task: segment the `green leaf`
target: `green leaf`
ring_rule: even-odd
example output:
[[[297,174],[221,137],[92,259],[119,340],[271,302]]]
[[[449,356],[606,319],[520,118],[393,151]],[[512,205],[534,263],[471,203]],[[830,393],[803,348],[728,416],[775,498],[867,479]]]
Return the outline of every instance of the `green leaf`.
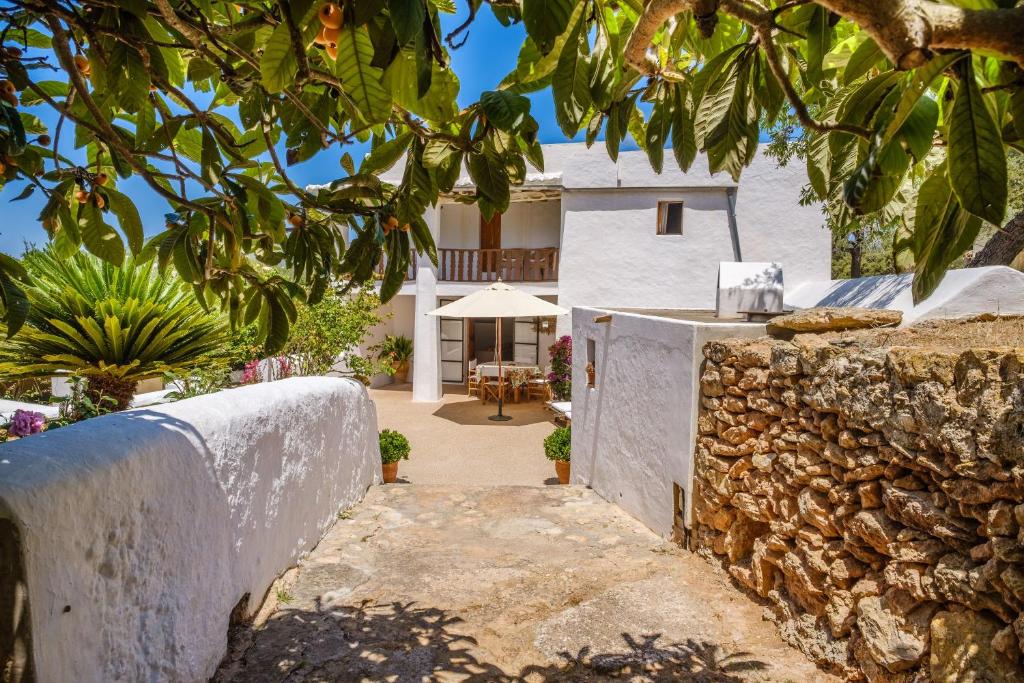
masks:
[[[421,0],[388,0],[388,6],[391,21],[399,46],[403,46],[415,39],[418,34],[422,32],[424,20],[426,16],[426,10]]]
[[[510,132],[514,131],[524,122],[530,111],[531,107],[530,100],[524,96],[515,94],[502,90],[483,92],[480,97],[480,105],[489,122],[497,128]]]
[[[484,152],[469,154],[467,161],[467,167],[471,178],[475,184],[479,195],[488,201],[492,208],[502,214],[508,207],[510,199],[509,179],[504,163],[492,153],[486,150]]]
[[[298,62],[292,47],[291,35],[287,23],[283,21],[277,25],[266,44],[260,62],[260,69],[262,77],[262,83],[269,93],[278,93],[293,84],[298,70]]]
[[[87,250],[102,259],[117,266],[121,266],[125,255],[124,246],[117,232],[104,221],[101,210],[91,198],[89,201],[79,205],[77,223],[83,243]]]
[[[653,170],[658,174],[662,173],[663,166],[664,148],[669,134],[672,118],[672,98],[667,91],[668,86],[663,86],[652,109],[646,130],[645,145],[648,158]]]
[[[423,97],[419,97],[418,61],[413,50],[403,49],[396,56],[394,60],[384,73],[383,85],[399,105],[431,121],[438,122],[447,122],[456,115],[455,100],[459,91],[459,81],[452,69],[443,69],[433,63],[430,88]]]
[[[898,132],[899,138],[905,142],[916,161],[923,161],[933,146],[933,137],[938,122],[939,110],[938,104],[930,98],[922,97],[918,101]]]
[[[522,5],[523,20],[527,33],[543,55],[551,51],[557,38],[565,32],[569,24],[569,18],[573,11],[575,3],[571,0],[523,0]]]
[[[586,36],[582,31],[583,23],[582,18],[570,31],[570,36],[563,48],[552,78],[552,91],[554,99],[556,119],[563,133],[568,137],[574,137],[579,130],[583,120],[591,105],[589,82],[589,64],[588,57],[589,49]]]
[[[142,251],[144,238],[142,222],[138,211],[132,200],[125,195],[111,188],[104,189],[111,210],[118,218],[120,228],[125,235],[130,249],[133,255],[137,255]]]
[[[969,60],[964,60],[957,65],[960,84],[953,103],[947,136],[948,149],[947,154],[950,182],[953,190],[965,210],[995,225],[999,225],[1004,217],[1007,201],[1007,164],[1001,136],[981,93]]]
[[[865,74],[876,64],[885,57],[875,42],[869,37],[865,36],[863,40],[850,57],[843,72],[843,84],[848,85]]]
[[[391,168],[402,156],[407,150],[412,139],[412,133],[408,131],[390,140],[381,143],[372,148],[370,152],[361,164],[359,170],[360,174],[381,173]]]
[[[903,84],[899,101],[893,114],[888,122],[885,134],[885,140],[889,142],[915,110],[935,81],[943,72],[966,55],[962,52],[955,52],[937,56],[923,66],[913,70],[907,77],[907,82]],[[930,116],[930,109],[917,111],[919,117],[926,113]],[[936,120],[938,112],[936,104],[935,110]],[[930,103],[935,104],[930,98],[926,98]],[[917,121],[919,127],[923,121]]]
[[[812,84],[816,84],[823,78],[822,66],[825,55],[830,51],[833,31],[829,24],[829,11],[824,7],[815,5],[808,26],[806,62],[808,77]]]
[[[909,158],[896,141],[885,143],[880,136],[876,136],[871,145],[865,158],[845,183],[843,196],[846,204],[859,214],[870,213],[882,209],[892,198],[898,190],[909,166]]]
[[[918,303],[932,293],[941,281],[949,265],[973,243],[980,229],[981,221],[961,208],[951,190],[946,171],[946,163],[936,168],[919,189],[914,218],[912,244],[915,257],[915,275],[912,288],[914,302]]]
[[[675,102],[673,110],[672,133],[673,154],[680,169],[685,172],[689,170],[696,156],[697,152],[693,118],[686,106],[686,97],[683,84],[675,84]]]
[[[6,335],[8,339],[18,332],[26,320],[28,315],[30,306],[28,298],[18,281],[27,281],[27,275],[21,264],[13,258],[5,254],[0,253],[0,303],[2,303],[3,320],[6,326]]]

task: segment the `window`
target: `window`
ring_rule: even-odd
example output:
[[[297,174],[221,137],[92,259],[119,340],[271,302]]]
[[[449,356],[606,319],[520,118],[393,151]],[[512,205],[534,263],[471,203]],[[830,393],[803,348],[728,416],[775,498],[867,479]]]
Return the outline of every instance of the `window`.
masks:
[[[658,219],[657,234],[662,235],[683,235],[683,230],[682,222],[683,220],[683,201],[662,201],[658,203]]]

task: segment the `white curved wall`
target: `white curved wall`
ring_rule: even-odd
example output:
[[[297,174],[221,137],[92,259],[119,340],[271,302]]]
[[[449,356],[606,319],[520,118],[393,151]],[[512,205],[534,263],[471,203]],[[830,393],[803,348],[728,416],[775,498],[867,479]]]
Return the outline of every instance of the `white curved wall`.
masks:
[[[342,509],[356,502],[381,475],[375,407],[361,384],[344,378],[297,378],[239,388],[166,405],[106,416],[0,446],[0,516],[12,518],[20,531],[30,606],[35,669],[38,681],[207,680],[224,654],[231,609],[248,593],[250,610],[257,608],[274,579],[314,547]]]

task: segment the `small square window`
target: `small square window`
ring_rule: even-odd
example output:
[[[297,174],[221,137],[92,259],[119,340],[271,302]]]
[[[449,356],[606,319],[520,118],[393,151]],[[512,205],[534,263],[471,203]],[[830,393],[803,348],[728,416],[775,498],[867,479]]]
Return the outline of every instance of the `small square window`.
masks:
[[[658,219],[657,234],[662,235],[683,235],[683,201],[662,201],[658,203]]]

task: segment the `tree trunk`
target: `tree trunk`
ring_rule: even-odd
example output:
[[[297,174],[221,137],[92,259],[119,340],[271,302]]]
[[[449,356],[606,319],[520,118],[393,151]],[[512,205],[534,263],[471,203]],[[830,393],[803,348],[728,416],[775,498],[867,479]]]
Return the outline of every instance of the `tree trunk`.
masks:
[[[851,279],[862,277],[862,240],[860,230],[852,234],[853,240],[851,241],[849,250],[851,257],[851,270],[850,275]]]
[[[104,373],[91,373],[87,376],[86,395],[101,412],[121,411],[128,408],[135,394],[136,380],[117,377]]]
[[[1003,228],[993,235],[979,252],[975,254],[967,266],[972,267],[999,265],[1010,265],[1014,260],[1024,249],[1024,212],[1020,212],[1009,221]]]

